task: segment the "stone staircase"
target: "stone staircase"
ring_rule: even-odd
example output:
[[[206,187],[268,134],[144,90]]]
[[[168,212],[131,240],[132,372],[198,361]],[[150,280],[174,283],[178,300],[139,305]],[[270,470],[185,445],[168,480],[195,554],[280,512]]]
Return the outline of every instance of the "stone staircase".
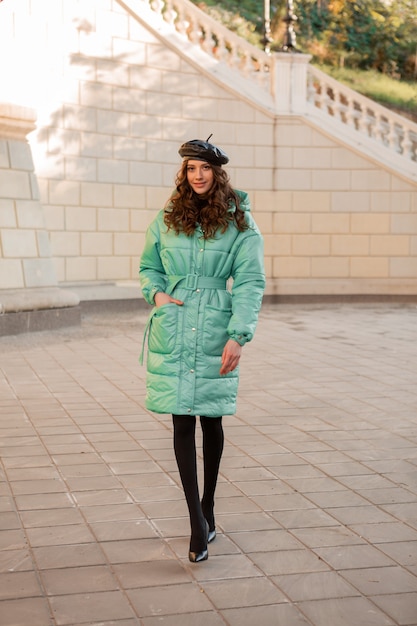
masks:
[[[269,55],[249,43],[224,27],[188,0],[118,0],[119,4],[144,24],[167,45],[175,49],[203,72],[208,73],[212,78],[271,115],[301,115],[310,123],[411,181],[417,182],[417,124],[412,122],[350,89],[309,64],[311,56],[297,53],[277,53]]]

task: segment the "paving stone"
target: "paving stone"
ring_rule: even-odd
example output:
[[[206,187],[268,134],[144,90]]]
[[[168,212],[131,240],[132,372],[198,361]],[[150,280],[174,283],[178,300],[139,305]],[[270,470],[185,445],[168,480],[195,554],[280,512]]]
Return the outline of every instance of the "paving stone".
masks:
[[[217,538],[209,547],[209,560],[198,565],[188,562],[189,522],[172,447],[172,416],[148,413],[144,405],[144,370],[137,362],[147,312],[85,315],[81,326],[0,338],[0,549],[0,626],[156,626],[163,621],[166,626],[254,626],[305,626],[417,626],[417,365],[415,309],[414,305],[264,305],[256,337],[243,351],[237,415],[224,418],[226,442],[216,497]],[[201,431],[197,429],[198,467],[202,478]]]

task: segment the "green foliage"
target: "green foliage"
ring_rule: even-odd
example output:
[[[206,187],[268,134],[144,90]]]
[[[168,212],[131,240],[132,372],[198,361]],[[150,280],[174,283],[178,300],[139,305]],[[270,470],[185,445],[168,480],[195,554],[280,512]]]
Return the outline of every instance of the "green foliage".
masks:
[[[294,0],[294,11],[298,19],[294,26],[297,36],[297,47],[304,52],[312,54],[314,61],[328,64],[335,67],[346,67],[367,70],[372,69],[394,77],[410,80],[417,80],[417,0]],[[216,19],[255,45],[262,46],[264,3],[260,0],[205,0],[205,2],[194,1],[198,6],[209,13]],[[282,19],[286,12],[286,0],[271,0],[271,26],[273,41],[272,50],[280,49],[285,26]]]
[[[313,55],[313,63],[319,65],[336,79],[357,91],[417,121],[417,0],[294,0],[294,12],[297,17],[295,28],[297,36],[297,47],[302,51]],[[252,44],[261,47],[264,27],[263,0],[193,0],[195,4]],[[271,16],[272,51],[281,49],[285,27],[283,19],[286,13],[286,0],[270,0]]]
[[[398,112],[407,116],[412,120],[417,121],[417,82],[413,81],[400,81],[391,77],[374,70],[360,70],[317,65],[320,69],[330,75],[337,80],[350,87],[356,91]]]

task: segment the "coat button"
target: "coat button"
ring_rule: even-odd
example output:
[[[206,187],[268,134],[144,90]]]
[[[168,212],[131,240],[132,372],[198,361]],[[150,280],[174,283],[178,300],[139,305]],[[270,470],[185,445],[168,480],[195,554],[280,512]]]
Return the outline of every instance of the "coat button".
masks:
[[[194,369],[190,369],[190,373],[194,373]]]
[[[200,291],[200,289],[196,289],[196,292],[199,293]]]
[[[187,413],[191,413],[191,409],[189,409],[191,408],[187,409]]]
[[[192,331],[195,332],[196,330],[196,328],[192,328]]]

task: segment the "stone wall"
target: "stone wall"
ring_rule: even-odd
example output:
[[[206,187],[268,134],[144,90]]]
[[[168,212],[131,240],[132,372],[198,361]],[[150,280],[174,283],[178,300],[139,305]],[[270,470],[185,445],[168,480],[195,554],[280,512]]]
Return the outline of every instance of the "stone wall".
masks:
[[[135,280],[146,226],[168,198],[179,165],[178,148],[185,139],[212,137],[230,156],[229,174],[235,186],[249,191],[255,217],[265,235],[269,294],[417,294],[417,187],[357,152],[303,116],[274,115],[210,76],[187,56],[179,54],[168,41],[159,39],[137,16],[130,14],[117,0],[87,0],[80,2],[38,0],[32,4],[22,1],[1,3],[0,10],[14,19],[0,19],[0,49],[5,27],[10,26],[14,41],[27,44],[28,31],[40,62],[31,68],[38,118],[38,128],[29,136],[58,284]]]

